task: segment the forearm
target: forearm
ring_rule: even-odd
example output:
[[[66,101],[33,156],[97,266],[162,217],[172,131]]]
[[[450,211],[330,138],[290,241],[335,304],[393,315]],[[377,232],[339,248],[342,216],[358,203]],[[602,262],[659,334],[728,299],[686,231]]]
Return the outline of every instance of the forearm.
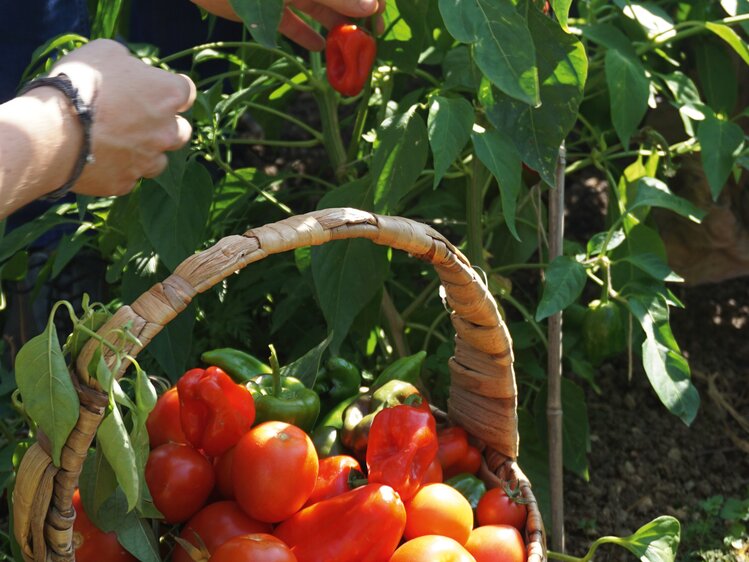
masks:
[[[40,88],[0,105],[0,219],[26,204],[55,190],[69,178],[82,144],[82,129],[66,97],[53,88]]]

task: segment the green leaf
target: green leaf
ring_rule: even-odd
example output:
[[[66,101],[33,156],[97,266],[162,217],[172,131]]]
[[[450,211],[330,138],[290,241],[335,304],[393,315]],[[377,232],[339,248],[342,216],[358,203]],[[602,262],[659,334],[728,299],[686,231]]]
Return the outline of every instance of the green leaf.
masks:
[[[636,53],[631,40],[618,28],[612,24],[604,23],[597,23],[599,24],[587,25],[582,28],[583,37],[609,49],[620,51],[621,55],[635,57]]]
[[[643,253],[625,257],[620,261],[625,261],[630,263],[641,270],[645,272],[657,280],[667,282],[682,282],[685,280],[678,275],[665,263],[661,257],[653,253]]]
[[[102,421],[97,432],[97,443],[115,473],[118,482],[125,494],[128,511],[134,509],[138,502],[140,495],[140,482],[136,455],[119,409],[115,405],[107,414]]]
[[[516,9],[513,3],[504,1],[478,0],[439,0],[439,7],[448,31],[460,42],[474,44],[473,55],[477,65],[486,77],[502,91],[511,97],[531,106],[537,106],[540,102],[538,73],[536,68],[535,51],[532,37],[525,20]]]
[[[58,246],[54,259],[52,270],[52,278],[56,278],[70,261],[74,258],[90,238],[84,234],[92,227],[88,223],[80,226],[72,236],[67,236],[63,238]]]
[[[182,261],[196,250],[203,240],[203,235],[208,217],[212,196],[212,181],[209,173],[205,167],[193,160],[186,167],[178,193],[174,196],[170,196],[169,192],[154,180],[145,180],[140,187],[140,220],[147,237],[169,269],[174,270]]]
[[[403,19],[408,25],[411,32],[411,36],[405,44],[403,56],[396,60],[397,66],[407,72],[412,72],[416,67],[425,44],[429,38],[429,32],[426,15],[429,8],[429,0],[396,0],[398,10]]]
[[[91,34],[92,39],[102,38],[111,39],[115,37],[118,16],[119,16],[122,3],[122,0],[98,0],[96,12],[92,25]]]
[[[243,22],[255,41],[268,48],[274,48],[276,45],[276,36],[278,27],[280,23],[284,9],[284,4],[283,0],[230,0],[230,5]]]
[[[718,113],[731,114],[736,105],[738,93],[738,82],[736,76],[736,70],[729,54],[722,44],[715,41],[701,41],[694,44],[693,48],[695,52],[699,82],[704,98],[710,106]]]
[[[638,208],[645,207],[654,207],[665,208],[693,221],[699,223],[705,215],[703,211],[684,198],[674,195],[663,182],[657,179],[649,177],[640,178],[636,183],[636,193],[632,201],[625,212],[630,213]]]
[[[554,14],[559,22],[562,28],[568,31],[568,26],[567,26],[569,15],[570,8],[573,0],[551,0],[550,4],[551,4]]]
[[[385,120],[378,132],[378,140],[372,160],[371,175],[374,192],[375,211],[382,213],[396,211],[401,198],[407,193],[423,170],[426,162],[428,150],[428,137],[427,130],[422,118],[417,113],[418,106],[414,105],[406,111]]]
[[[587,278],[584,266],[569,256],[559,256],[552,261],[547,268],[542,299],[539,303],[535,318],[538,322],[564,309],[579,297],[584,287]]]
[[[653,3],[647,2],[637,2],[629,0],[615,0],[615,3],[621,8],[624,15],[635,21],[646,31],[648,38],[657,38],[657,42],[664,42],[675,35],[674,22],[667,12]]]
[[[0,264],[2,264],[19,252],[29,246],[35,241],[53,228],[65,222],[67,220],[53,212],[48,212],[43,215],[16,228],[0,239]]]
[[[559,146],[575,123],[587,74],[587,59],[582,43],[575,37],[566,33],[555,23],[532,8],[529,12],[529,25],[536,44],[542,106],[534,108],[511,99],[498,92],[494,92],[494,100],[486,97],[482,100],[486,107],[489,120],[496,128],[512,140],[523,159],[530,167],[538,171],[544,181],[553,186]]]
[[[478,89],[481,79],[481,73],[472,58],[468,47],[464,45],[459,45],[449,50],[445,55],[442,65],[442,70],[444,77],[444,87],[447,89],[462,89],[472,92]]]
[[[119,542],[125,549],[136,557],[141,562],[161,562],[159,546],[157,539],[151,526],[148,521],[141,518],[134,512],[130,512],[118,525],[115,530]]]
[[[31,418],[50,439],[52,458],[56,466],[60,466],[60,456],[63,447],[78,419],[80,403],[59,342],[53,318],[51,318],[43,332],[29,340],[19,351],[15,361],[15,370],[16,382],[21,394],[25,410]]]
[[[647,295],[637,294],[626,298],[630,310],[640,323],[646,336],[642,346],[643,364],[650,383],[661,401],[671,413],[677,416],[687,425],[691,424],[697,413],[700,401],[699,394],[691,382],[688,363],[679,350],[668,325],[668,309],[660,295]]]
[[[637,530],[633,535],[620,539],[616,543],[630,551],[644,562],[674,562],[680,540],[680,524],[678,520],[670,516],[660,516]]]
[[[98,527],[103,526],[99,520],[99,512],[101,507],[115,492],[117,488],[116,475],[99,448],[89,452],[79,479],[80,492],[84,510],[94,524]]]
[[[333,339],[333,332],[319,344],[311,349],[304,355],[293,362],[281,368],[281,375],[294,377],[300,380],[309,388],[313,388],[319,368],[321,358]]]
[[[148,345],[147,350],[158,362],[159,366],[171,381],[176,381],[186,370],[190,355],[196,318],[195,304],[191,304],[160,331]]]
[[[153,179],[166,190],[170,197],[177,200],[180,196],[181,190],[190,152],[189,146],[185,146],[179,150],[167,152],[168,162],[168,166],[159,176]]]
[[[713,199],[717,200],[744,145],[744,133],[739,125],[718,118],[713,115],[707,115],[705,120],[701,122],[698,128],[697,135],[701,148],[701,157],[706,176],[711,189]]]
[[[586,250],[587,252],[587,256],[594,256],[600,254],[603,250],[603,245],[608,235],[608,232],[601,232],[593,236],[588,242]],[[623,229],[617,229],[614,233],[608,243],[606,249],[607,253],[619,247],[626,239]]]
[[[520,240],[516,226],[516,210],[518,196],[520,192],[522,179],[522,163],[516,149],[505,135],[496,131],[486,131],[481,133],[473,132],[472,139],[476,154],[483,164],[491,171],[499,186],[503,213],[508,229],[515,239]]]
[[[731,16],[743,15],[749,13],[749,0],[721,0],[721,4],[725,11]],[[745,33],[749,33],[749,22],[743,22],[741,26]]]
[[[624,54],[617,50],[607,50],[605,57],[605,71],[610,97],[610,103],[613,125],[623,145],[627,146],[632,135],[637,129],[647,110],[649,93],[649,82],[644,69],[639,59]]]
[[[587,481],[589,477],[589,469],[587,455],[590,450],[589,424],[585,394],[582,388],[574,382],[566,378],[561,378],[562,409],[563,413],[562,421],[563,443],[563,466]],[[535,401],[535,408],[536,426],[540,429],[539,433],[542,439],[546,440],[548,435],[545,422],[548,391],[548,386],[544,383]]]
[[[428,138],[432,150],[435,172],[432,186],[436,188],[445,173],[458,156],[469,139],[475,116],[473,108],[465,98],[449,98],[441,96],[434,96],[431,101],[427,123]]]
[[[327,323],[329,331],[336,334],[331,342],[331,350],[335,355],[357,315],[382,287],[389,272],[388,249],[363,239],[354,239],[331,242],[313,249],[312,272],[319,303]]]
[[[724,24],[709,21],[705,23],[705,27],[722,39],[736,52],[747,65],[749,65],[749,49],[741,37],[730,27]]]
[[[28,272],[28,267],[29,257],[28,252],[23,250],[18,252],[0,267],[0,280],[15,281],[22,281],[26,276]]]

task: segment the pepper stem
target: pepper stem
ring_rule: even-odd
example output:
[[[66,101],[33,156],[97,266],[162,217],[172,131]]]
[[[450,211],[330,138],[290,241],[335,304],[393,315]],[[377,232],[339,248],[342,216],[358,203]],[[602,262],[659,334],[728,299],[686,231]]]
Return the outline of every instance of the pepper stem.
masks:
[[[273,396],[278,397],[281,392],[281,380],[280,367],[276,351],[273,345],[271,343],[269,347],[271,354],[269,358],[270,365],[272,370],[271,374],[273,378]]]

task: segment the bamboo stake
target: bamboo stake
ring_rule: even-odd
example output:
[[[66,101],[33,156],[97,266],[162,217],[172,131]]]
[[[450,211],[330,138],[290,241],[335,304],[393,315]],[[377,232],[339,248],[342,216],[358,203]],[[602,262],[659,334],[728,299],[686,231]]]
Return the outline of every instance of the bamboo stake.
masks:
[[[550,317],[548,323],[548,380],[547,419],[549,439],[549,463],[551,498],[551,548],[558,552],[564,552],[563,442],[563,416],[561,394],[562,362],[562,313],[558,312]],[[564,202],[566,151],[564,143],[560,147],[556,170],[555,185],[549,196],[549,262],[562,254],[564,227]]]

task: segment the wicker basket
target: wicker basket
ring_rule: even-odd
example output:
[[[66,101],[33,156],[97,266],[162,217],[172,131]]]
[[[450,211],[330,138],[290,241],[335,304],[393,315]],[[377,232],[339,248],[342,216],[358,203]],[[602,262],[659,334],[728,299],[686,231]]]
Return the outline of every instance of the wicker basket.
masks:
[[[491,488],[503,480],[518,479],[528,504],[528,518],[525,536],[529,562],[546,561],[544,529],[538,507],[528,481],[515,462],[518,453],[517,396],[510,337],[493,298],[480,278],[459,250],[432,228],[405,218],[378,215],[354,209],[340,208],[318,211],[293,217],[220,240],[212,247],[187,259],[163,282],[155,285],[129,306],[122,306],[99,331],[102,336],[127,323],[144,346],[199,293],[203,292],[244,267],[269,255],[339,239],[366,238],[375,243],[402,250],[434,266],[444,289],[456,333],[454,357],[450,359],[451,385],[448,414],[452,422],[465,428],[483,449],[484,464],[481,476]],[[63,450],[60,468],[53,464],[43,435],[26,453],[19,468],[13,499],[14,533],[27,562],[74,561],[72,528],[75,515],[71,502],[85,458],[103,416],[107,398],[88,375],[87,367],[97,346],[93,340],[84,347],[77,361],[74,379],[81,399],[80,417]],[[129,354],[135,356],[141,349],[130,343]],[[105,351],[105,358],[112,367],[113,357]],[[117,376],[121,376],[128,365],[123,365]]]

